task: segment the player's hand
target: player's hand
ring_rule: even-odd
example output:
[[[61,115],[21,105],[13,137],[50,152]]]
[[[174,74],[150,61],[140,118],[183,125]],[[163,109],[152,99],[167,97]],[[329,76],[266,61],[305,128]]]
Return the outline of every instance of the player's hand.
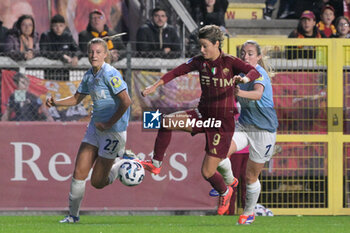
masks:
[[[52,97],[51,97],[47,99],[46,102],[46,106],[49,107],[56,106],[55,99]]]
[[[236,75],[233,77],[235,81],[235,83],[246,83],[250,81],[250,79],[248,77],[244,76],[243,77],[240,75]]]
[[[101,131],[104,131],[112,127],[107,123],[101,122],[96,122],[95,125],[96,128]]]
[[[25,52],[24,55],[24,56],[26,60],[30,60],[30,59],[34,58],[34,54],[32,50],[29,50]]]
[[[146,87],[146,89],[144,89],[141,93],[143,97],[144,97],[155,92],[156,90],[156,86],[152,85],[153,86]]]

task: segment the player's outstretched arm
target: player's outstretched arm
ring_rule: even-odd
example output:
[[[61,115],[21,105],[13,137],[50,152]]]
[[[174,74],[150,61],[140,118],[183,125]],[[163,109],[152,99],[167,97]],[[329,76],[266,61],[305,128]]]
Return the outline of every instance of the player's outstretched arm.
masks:
[[[57,100],[56,101],[54,97],[51,97],[46,100],[46,106],[50,107],[55,106],[73,106],[79,104],[86,96],[86,94],[82,94],[77,92],[73,95],[62,99]]]
[[[141,93],[143,97],[144,97],[155,92],[159,85],[160,86],[164,84],[164,81],[161,79],[159,80],[155,83],[152,85],[145,88]]]
[[[246,91],[238,89],[236,93],[237,96],[252,100],[260,100],[263,94],[264,90],[264,86],[261,84],[258,83],[254,85],[254,90]]]

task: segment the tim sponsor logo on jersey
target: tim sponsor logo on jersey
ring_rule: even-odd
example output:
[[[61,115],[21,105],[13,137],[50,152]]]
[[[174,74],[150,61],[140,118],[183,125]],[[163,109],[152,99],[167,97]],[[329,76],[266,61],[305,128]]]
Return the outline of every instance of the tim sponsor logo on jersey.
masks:
[[[214,87],[231,87],[235,85],[235,80],[232,76],[232,78],[225,79],[227,78],[219,78],[211,77],[203,75],[203,76],[200,77],[201,84],[208,86],[212,85],[211,84],[211,82]]]
[[[158,109],[157,111],[145,111],[143,114],[143,128],[146,129],[159,129],[161,125],[161,121],[164,128],[177,128],[175,127],[183,128],[194,127],[203,128],[201,127],[208,128],[220,128],[221,126],[221,120],[217,120],[214,118],[209,118],[205,120],[198,119],[194,118],[192,119],[188,118],[185,120],[174,120],[170,117],[165,115],[161,118],[162,114],[161,114]]]

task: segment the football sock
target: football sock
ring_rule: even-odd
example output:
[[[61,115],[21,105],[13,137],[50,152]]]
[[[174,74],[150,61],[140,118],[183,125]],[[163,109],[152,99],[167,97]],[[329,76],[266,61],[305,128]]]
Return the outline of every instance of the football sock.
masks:
[[[157,161],[159,160],[152,159],[152,163],[155,167],[160,168],[162,163],[162,161]]]
[[[154,152],[153,159],[157,161],[162,162],[164,157],[165,152],[170,142],[172,133],[171,130],[168,130],[164,128],[160,128],[158,131],[158,132],[154,147]]]
[[[260,194],[261,188],[260,182],[259,179],[254,183],[246,185],[246,201],[244,210],[243,214],[246,215],[251,215],[254,213],[254,209],[256,205]]]
[[[223,159],[219,164],[217,169],[220,174],[221,174],[227,186],[233,183],[234,179],[234,177],[231,166],[231,162],[229,158],[225,158],[227,159]]]
[[[77,180],[73,178],[72,178],[69,196],[69,214],[78,217],[79,215],[80,205],[82,200],[84,196],[85,190],[85,185],[86,181],[84,180]]]
[[[219,172],[215,172],[215,174],[206,180],[211,184],[214,189],[218,191],[220,195],[224,194],[228,189],[225,183],[223,178]]]
[[[119,177],[119,169],[124,160],[119,158],[116,158],[114,163],[111,169],[108,179],[108,183],[111,184]]]

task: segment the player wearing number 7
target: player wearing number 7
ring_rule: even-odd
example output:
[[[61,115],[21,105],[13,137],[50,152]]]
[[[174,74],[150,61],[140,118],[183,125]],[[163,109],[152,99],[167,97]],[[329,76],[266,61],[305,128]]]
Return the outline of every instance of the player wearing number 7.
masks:
[[[222,215],[226,213],[229,207],[230,200],[233,190],[231,184],[238,185],[233,176],[223,178],[221,174],[217,172],[218,164],[225,158],[228,153],[235,127],[234,116],[236,112],[235,103],[235,86],[237,82],[248,82],[259,77],[258,71],[252,66],[235,57],[225,54],[220,49],[224,38],[223,33],[218,26],[213,25],[209,25],[200,29],[198,34],[201,50],[201,54],[190,59],[190,60],[167,73],[158,81],[145,89],[142,93],[145,96],[155,92],[158,86],[165,84],[175,78],[193,71],[198,71],[200,75],[201,94],[200,101],[197,108],[192,110],[177,112],[166,116],[167,121],[175,122],[179,126],[174,126],[166,128],[162,126],[158,132],[154,147],[154,155],[152,161],[145,161],[141,162],[146,170],[156,174],[159,173],[164,154],[171,140],[171,130],[180,130],[188,132],[192,134],[205,133],[206,141],[205,155],[201,170],[203,177],[220,193],[219,200],[218,214]],[[199,125],[180,127],[178,122],[199,121],[204,121],[210,118],[220,121],[222,125],[206,128]],[[239,76],[240,73],[245,73],[244,77]]]
[[[91,183],[93,187],[100,189],[113,182],[117,177],[117,171],[118,167],[114,163],[116,157],[122,157],[125,151],[126,135],[126,130],[128,125],[131,100],[128,94],[127,86],[118,70],[105,62],[108,58],[108,50],[106,42],[100,38],[94,38],[88,44],[88,53],[89,61],[92,67],[86,72],[75,94],[62,99],[56,100],[52,97],[45,102],[48,107],[55,106],[71,106],[79,104],[89,94],[93,102],[93,113],[84,138],[80,146],[76,159],[69,195],[69,215],[59,222],[64,223],[74,223],[79,221],[79,215],[80,205],[84,195],[85,189],[85,183],[91,168],[93,167],[93,171],[91,177]]]
[[[261,49],[259,45],[254,41],[248,40],[243,44],[240,55],[241,59],[255,67],[261,75],[258,79],[250,83],[244,84],[239,84],[239,88],[236,94],[241,107],[241,111],[232,141],[228,154],[230,155],[237,151],[241,150],[249,144],[249,157],[246,170],[246,202],[243,214],[239,216],[238,224],[251,224],[254,220],[254,208],[257,203],[260,193],[261,187],[258,178],[266,162],[270,160],[273,154],[276,140],[276,132],[278,125],[277,115],[274,109],[273,95],[271,83],[270,79],[266,71],[265,63],[262,58]]]

